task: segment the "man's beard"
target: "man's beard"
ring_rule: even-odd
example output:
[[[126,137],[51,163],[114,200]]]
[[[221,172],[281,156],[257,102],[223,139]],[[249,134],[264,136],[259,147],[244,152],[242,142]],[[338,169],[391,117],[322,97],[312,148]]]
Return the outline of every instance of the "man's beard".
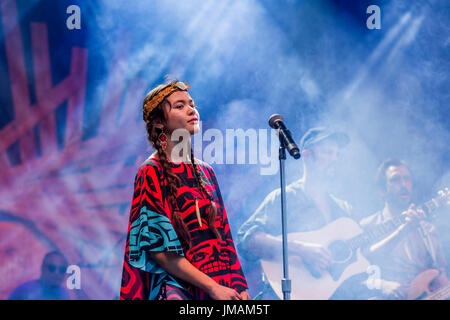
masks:
[[[411,193],[408,192],[403,190],[395,194],[388,197],[388,203],[393,207],[400,210],[406,210],[409,206],[410,205],[412,200],[411,197]]]

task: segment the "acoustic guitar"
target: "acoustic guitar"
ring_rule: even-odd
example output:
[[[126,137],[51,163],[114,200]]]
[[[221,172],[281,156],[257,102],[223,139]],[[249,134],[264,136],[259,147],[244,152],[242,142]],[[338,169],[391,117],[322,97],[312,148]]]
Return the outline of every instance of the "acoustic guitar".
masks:
[[[366,272],[370,264],[361,252],[361,247],[373,243],[392,233],[399,227],[406,224],[403,214],[375,227],[363,230],[358,223],[351,219],[345,217],[337,219],[324,227],[314,231],[288,234],[288,242],[297,241],[316,243],[328,248],[332,257],[332,262],[327,272],[322,275],[314,274],[305,264],[289,262],[289,275],[291,279],[291,300],[324,300],[329,299],[340,285],[351,276],[361,273]],[[269,283],[279,298],[284,299],[280,281],[283,277],[283,261],[261,259],[261,266]],[[446,187],[445,191],[440,191],[440,196],[432,199],[420,206],[426,213],[428,217],[432,217],[432,213],[438,208],[450,201],[450,193]]]

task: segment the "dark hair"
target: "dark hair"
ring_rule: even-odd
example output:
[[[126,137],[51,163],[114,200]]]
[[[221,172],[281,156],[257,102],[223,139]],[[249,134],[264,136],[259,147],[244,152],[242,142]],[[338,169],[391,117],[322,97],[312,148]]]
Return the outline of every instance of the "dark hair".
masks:
[[[385,190],[386,186],[386,171],[389,167],[394,166],[403,166],[407,167],[407,165],[405,161],[400,159],[392,158],[388,158],[383,161],[379,166],[377,170],[376,181],[377,185],[380,190]]]
[[[172,215],[171,220],[178,236],[191,248],[191,238],[188,229],[179,212],[176,200],[177,192],[181,182],[179,177],[173,171],[170,165],[167,154],[159,141],[158,137],[163,131],[155,126],[155,123],[165,124],[167,120],[164,111],[163,106],[167,99],[163,99],[158,106],[149,113],[143,107],[143,119],[146,124],[146,129],[149,141],[157,151],[159,160],[163,169],[163,173],[167,181],[168,200],[172,208]],[[199,186],[210,201],[209,210],[207,211],[208,219],[208,226],[218,239],[222,239],[215,225],[215,221],[217,214],[217,209],[214,203],[213,195],[206,189],[197,165],[194,160],[192,148],[191,149],[191,163],[194,169],[195,175]],[[173,84],[178,82],[178,80],[174,80],[164,84],[160,85],[151,90],[144,99],[143,106],[162,90]],[[181,89],[175,91],[182,91]]]
[[[57,250],[53,250],[55,251],[48,252],[44,257],[42,261],[42,265],[46,264],[48,260],[51,256],[59,256],[64,260],[65,264],[68,264],[67,258],[62,254],[63,253]]]

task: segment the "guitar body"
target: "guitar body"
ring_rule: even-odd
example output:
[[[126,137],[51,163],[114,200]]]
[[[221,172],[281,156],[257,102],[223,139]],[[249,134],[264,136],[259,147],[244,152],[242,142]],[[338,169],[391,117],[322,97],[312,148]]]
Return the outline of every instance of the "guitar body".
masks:
[[[434,292],[430,292],[430,285],[433,280],[439,275],[439,271],[435,269],[428,269],[419,274],[411,283],[408,289],[408,299],[413,300],[417,299],[430,300],[447,300],[450,296],[450,284],[443,287]]]
[[[361,234],[363,229],[354,221],[348,218],[339,218],[326,226],[316,231],[288,234],[288,241],[295,240],[320,244],[328,248],[331,252],[333,259],[329,272],[321,276],[314,276],[303,264],[297,263],[289,262],[289,277],[291,280],[291,299],[296,300],[324,300],[329,299],[342,282],[354,275],[366,271],[370,264],[362,255],[359,249],[355,250],[350,249],[344,241],[353,238]],[[283,262],[279,261],[261,260],[262,267],[270,284],[277,295],[282,299],[283,295],[281,287],[281,280],[283,277]]]

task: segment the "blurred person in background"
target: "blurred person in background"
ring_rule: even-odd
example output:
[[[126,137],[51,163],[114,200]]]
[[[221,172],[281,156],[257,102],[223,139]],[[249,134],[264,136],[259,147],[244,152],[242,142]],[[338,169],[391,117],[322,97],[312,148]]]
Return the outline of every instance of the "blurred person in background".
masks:
[[[68,265],[67,259],[65,257],[60,251],[53,251],[45,254],[41,267],[41,274],[40,278],[26,282],[22,284],[12,291],[8,299],[11,300],[71,300],[68,289],[63,284],[66,277],[66,272]]]

